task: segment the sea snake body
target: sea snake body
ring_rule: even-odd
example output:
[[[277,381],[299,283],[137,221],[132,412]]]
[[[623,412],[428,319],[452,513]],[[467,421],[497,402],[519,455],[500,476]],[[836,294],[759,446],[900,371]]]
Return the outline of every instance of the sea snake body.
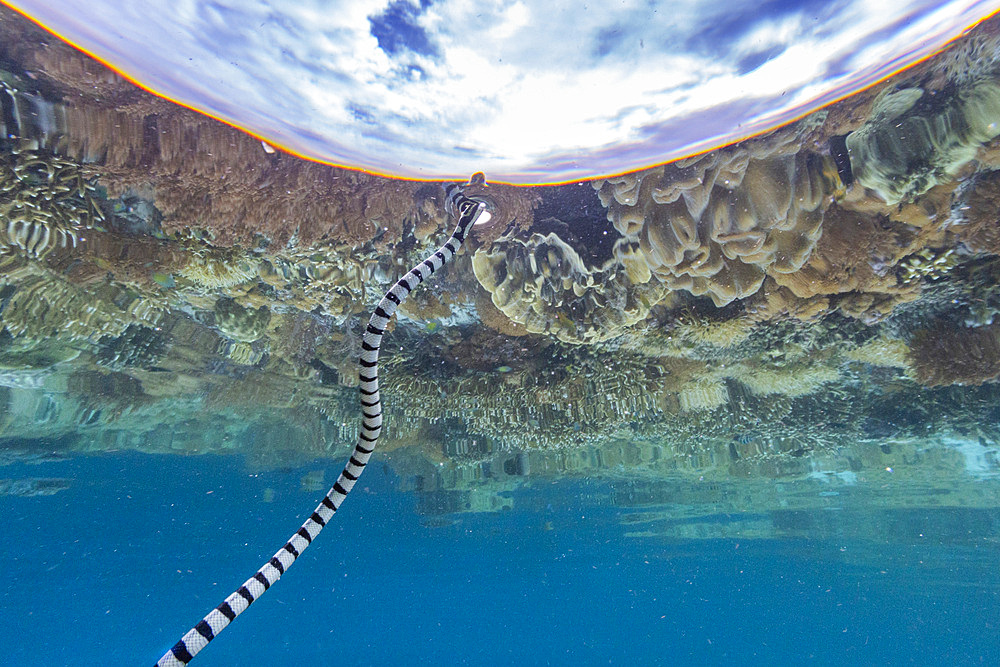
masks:
[[[378,386],[377,365],[382,336],[389,321],[399,305],[413,289],[452,258],[464,241],[471,226],[489,219],[485,203],[463,196],[463,186],[456,183],[446,186],[446,205],[450,213],[458,219],[455,231],[445,244],[394,284],[377,305],[364,333],[360,358],[360,398],[363,420],[353,452],[339,477],[312,514],[278,552],[249,579],[191,629],[156,663],[157,667],[175,667],[188,664],[202,649],[281,577],[332,518],[362,473],[374,449],[382,428],[382,411]],[[483,175],[475,174],[469,183],[484,183]]]

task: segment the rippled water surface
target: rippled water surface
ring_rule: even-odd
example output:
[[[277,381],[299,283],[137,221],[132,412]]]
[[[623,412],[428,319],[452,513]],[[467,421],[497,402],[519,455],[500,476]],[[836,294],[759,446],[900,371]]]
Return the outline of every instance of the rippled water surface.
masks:
[[[457,256],[409,295],[385,330],[378,370],[385,425],[368,469],[312,548],[196,659],[196,664],[398,664],[775,664],[991,664],[1000,660],[997,559],[1000,553],[1000,191],[1000,26],[991,18],[940,54],[860,93],[742,143],[616,177],[531,188],[476,181],[458,190],[486,206],[490,222],[474,227]],[[6,8],[0,18],[0,553],[8,567],[0,652],[10,664],[150,664],[275,553],[310,514],[351,456],[360,421],[358,361],[368,317],[388,288],[445,241],[455,225],[443,182],[397,180],[306,162],[221,123],[146,93]]]
[[[998,0],[770,1],[731,0],[725,4],[680,0],[585,4],[564,0],[470,3],[459,0],[342,0],[334,6],[320,0],[177,1],[167,13],[151,0],[91,0],[86,6],[42,0],[10,0],[9,4],[158,93],[247,129],[277,145],[323,161],[412,178],[458,178],[482,170],[498,181],[524,184],[555,183],[633,170],[706,150],[773,128],[865,87],[928,56],[1000,7]]]

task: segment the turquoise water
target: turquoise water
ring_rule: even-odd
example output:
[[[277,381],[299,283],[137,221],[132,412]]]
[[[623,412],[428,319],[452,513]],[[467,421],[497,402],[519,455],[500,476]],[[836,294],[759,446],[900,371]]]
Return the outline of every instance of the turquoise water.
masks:
[[[679,539],[629,537],[621,517],[652,508],[628,505],[630,484],[627,480],[567,479],[513,492],[514,510],[490,514],[463,514],[428,522],[416,512],[419,493],[402,491],[390,464],[371,469],[334,521],[282,580],[198,657],[199,664],[389,664],[995,664],[1000,657],[1000,571],[996,568],[1000,511],[993,509],[925,509],[878,511],[845,503],[843,509],[772,513],[771,520],[802,532],[794,539]],[[300,491],[300,475],[317,467],[248,475],[237,457],[166,457],[121,453],[9,468],[7,474],[72,478],[71,488],[50,497],[0,497],[1,556],[10,567],[1,606],[20,612],[7,616],[2,652],[4,664],[151,664],[177,637],[254,571],[294,531],[320,495]],[[762,516],[730,514],[713,518],[737,532]],[[859,538],[874,523],[884,540]],[[265,488],[274,489],[274,502],[263,503]]]
[[[373,335],[386,329],[378,370],[386,425],[367,470],[334,518],[278,583],[195,658],[197,665],[1000,664],[1000,232],[1000,18],[986,21],[952,48],[868,90],[748,141],[638,172],[550,187],[518,188],[478,175],[466,184],[404,181],[307,162],[224,124],[146,93],[10,10],[0,7],[0,557],[7,567],[0,595],[0,665],[150,665],[256,570],[302,525],[340,472],[359,433],[358,388],[370,396]],[[554,139],[542,124],[514,124],[521,151],[495,151],[500,177],[550,181],[658,162],[762,129],[913,61],[994,9],[995,1],[919,2],[870,24],[871,3],[774,2],[730,12],[700,2],[681,55],[696,56],[709,91],[733,71],[757,84],[776,83],[780,110],[734,83],[735,102],[686,114],[643,96],[646,84],[682,105],[693,99],[644,75],[634,79],[640,99],[597,87],[630,139],[587,153],[575,146],[526,149],[528,138]],[[284,61],[267,55],[300,26],[326,28],[344,18],[299,2],[257,3],[219,25],[220,3],[191,3],[144,23],[140,5],[105,1],[102,15],[164,73],[186,84],[224,77],[201,108],[308,143],[331,139],[308,89],[336,96],[319,78],[295,89],[325,46],[352,44],[312,32],[314,47]],[[409,98],[415,117],[382,113],[346,96],[353,133],[416,151],[410,174],[444,174],[485,156],[457,137],[497,128],[495,116],[468,113],[482,98],[443,96],[450,118],[429,115],[458,47],[493,32],[488,20],[465,33],[440,20],[454,3],[396,1],[354,18],[352,43],[408,65],[380,83]],[[610,16],[580,15],[584,33],[598,42],[592,67],[679,55],[651,39],[646,4],[617,29]],[[196,76],[159,57],[142,33],[176,21],[193,49],[212,49]],[[407,270],[430,256],[433,275],[361,340],[369,315],[395,280],[409,294]],[[456,210],[489,215],[444,267],[433,253],[455,228]],[[784,65],[808,39],[826,66],[823,91],[807,69],[796,94]],[[265,91],[279,125],[254,125],[250,106],[226,91]],[[231,47],[258,60],[229,61],[189,14],[197,11]],[[124,41],[95,21],[83,25],[98,46]],[[545,74],[566,66],[549,32]],[[633,132],[641,107],[672,112]],[[535,57],[536,24],[529,21],[518,45]],[[532,111],[508,89],[506,110]],[[257,21],[279,5],[288,21]],[[243,40],[240,26],[267,25]]]

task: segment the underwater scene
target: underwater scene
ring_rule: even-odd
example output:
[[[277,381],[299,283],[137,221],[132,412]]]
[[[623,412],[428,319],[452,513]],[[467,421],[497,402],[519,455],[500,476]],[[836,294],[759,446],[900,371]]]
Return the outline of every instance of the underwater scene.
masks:
[[[424,135],[428,169],[416,158],[393,174],[386,165],[409,154],[363,158],[379,142],[402,141],[406,104],[375,130],[376,107],[357,107],[329,156],[312,153],[334,125],[329,113],[310,136],[307,105],[275,88],[275,105],[214,107],[240,79],[202,80],[199,100],[147,82],[123,45],[118,56],[87,40],[116,15],[97,12],[88,26],[59,2],[0,5],[0,553],[9,573],[0,594],[0,665],[566,664],[1000,664],[1000,21],[990,3],[911,2],[849,45],[876,60],[866,69],[833,51],[825,80],[804,84],[773,114],[740,90],[700,125],[686,106],[622,140],[605,127],[589,156],[573,135],[491,156],[501,139],[478,146]],[[453,56],[432,34],[446,3],[397,1],[356,8],[372,43],[430,76]],[[758,3],[757,51],[717,62],[753,77],[785,54],[767,41],[798,20],[841,40],[838,3]],[[459,135],[481,127],[459,89],[442,97]],[[189,1],[169,21],[231,16],[219,4]],[[524,24],[529,3],[502,3],[507,37]],[[310,14],[277,16],[267,18],[299,35]],[[138,14],[121,15],[117,30],[145,39]],[[625,27],[599,35],[602,54],[615,53]],[[910,45],[890,57],[878,40]],[[719,36],[705,27],[688,45]]]

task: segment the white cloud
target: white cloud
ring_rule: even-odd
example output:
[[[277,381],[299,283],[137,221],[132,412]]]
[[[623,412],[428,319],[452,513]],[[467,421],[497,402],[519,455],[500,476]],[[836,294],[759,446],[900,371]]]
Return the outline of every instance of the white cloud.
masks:
[[[46,0],[20,0],[11,4],[161,93],[246,128],[274,143],[328,161],[406,176],[458,178],[482,169],[493,179],[525,182],[560,181],[638,168],[755,132],[884,76],[886,62],[898,66],[915,61],[1000,5],[1000,1],[856,0],[838,5],[805,2],[763,22],[760,2],[748,0],[721,5],[694,0],[624,0],[613,5],[563,0],[441,0],[400,13],[400,0],[344,0],[333,10],[322,0],[176,0],[168,13],[154,0],[90,0],[84,4]],[[382,22],[382,32],[373,31],[370,17],[396,16]],[[834,62],[849,63],[848,72],[829,72]]]

